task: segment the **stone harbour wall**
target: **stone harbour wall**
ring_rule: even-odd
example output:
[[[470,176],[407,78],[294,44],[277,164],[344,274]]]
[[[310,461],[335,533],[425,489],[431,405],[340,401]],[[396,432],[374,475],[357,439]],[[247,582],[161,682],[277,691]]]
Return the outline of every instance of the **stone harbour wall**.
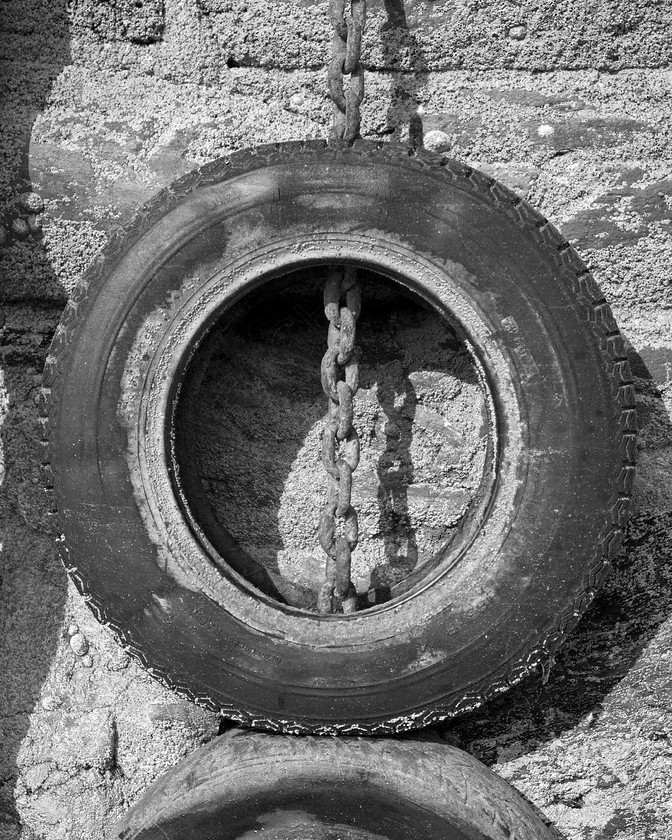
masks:
[[[39,470],[37,402],[46,351],[68,296],[109,234],[155,192],[195,166],[237,149],[268,142],[326,137],[331,117],[324,72],[330,41],[327,4],[319,0],[5,0],[0,35],[0,425],[0,520],[3,529],[0,586],[0,840],[88,840],[102,837],[153,780],[228,724],[164,690],[127,656],[91,615],[59,564]],[[365,139],[416,140],[493,175],[531,202],[562,230],[592,268],[626,339],[639,401],[639,471],[629,532],[614,573],[548,672],[529,679],[483,709],[441,727],[437,734],[484,760],[542,810],[564,840],[668,840],[672,835],[672,285],[672,38],[672,6],[664,0],[408,0],[371,0],[363,49],[367,73],[362,128]]]

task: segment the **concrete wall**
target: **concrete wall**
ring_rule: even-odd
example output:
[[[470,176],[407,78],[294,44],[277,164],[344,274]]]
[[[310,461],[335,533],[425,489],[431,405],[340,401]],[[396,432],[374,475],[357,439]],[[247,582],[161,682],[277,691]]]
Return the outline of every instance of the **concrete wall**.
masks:
[[[329,44],[326,3],[309,0],[145,0],[9,1],[3,5],[0,208],[0,268],[3,466],[0,511],[4,532],[0,598],[2,699],[0,703],[0,840],[88,840],[104,832],[153,779],[218,730],[219,720],[170,695],[128,660],[70,587],[54,552],[51,521],[40,484],[36,402],[45,353],[67,297],[111,230],[154,192],[188,169],[231,150],[270,141],[326,136],[330,119],[323,67]],[[429,145],[493,174],[528,199],[561,228],[592,267],[628,340],[640,405],[639,475],[630,531],[618,568],[547,675],[533,678],[478,713],[443,727],[441,735],[488,762],[548,815],[562,837],[574,840],[660,840],[672,836],[671,551],[672,266],[671,7],[662,0],[573,0],[414,0],[404,6],[371,0],[364,49],[367,71],[362,131],[365,137],[405,139],[411,121]]]

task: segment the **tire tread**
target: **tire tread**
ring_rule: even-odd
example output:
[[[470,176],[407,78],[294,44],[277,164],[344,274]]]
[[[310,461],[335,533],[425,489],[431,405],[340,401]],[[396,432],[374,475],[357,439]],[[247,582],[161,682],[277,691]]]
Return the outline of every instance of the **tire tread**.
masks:
[[[129,654],[167,688],[244,726],[295,734],[390,735],[433,724],[471,710],[515,684],[534,669],[550,667],[565,637],[572,631],[608,575],[621,546],[633,488],[637,440],[636,397],[624,342],[609,306],[584,261],[552,223],[510,189],[467,165],[422,149],[415,151],[393,143],[358,141],[351,147],[331,146],[320,140],[263,145],[221,158],[190,172],[154,196],[111,236],[106,246],[99,252],[66,306],[48,354],[40,400],[40,423],[45,446],[44,465],[45,489],[55,513],[53,483],[58,470],[54,455],[53,435],[58,411],[58,385],[63,372],[62,362],[80,322],[86,318],[88,299],[93,300],[111,268],[167,212],[197,188],[213,185],[250,170],[295,161],[301,157],[334,161],[347,158],[363,165],[372,161],[417,167],[491,203],[531,238],[561,272],[579,303],[603,356],[605,371],[611,383],[615,416],[620,418],[620,446],[623,461],[612,488],[612,502],[598,546],[571,605],[544,632],[540,643],[522,656],[509,662],[504,670],[485,679],[479,687],[449,703],[390,720],[324,725],[268,718],[230,704],[223,705],[207,695],[193,692],[187,681],[172,672],[167,665],[147,656],[130,628],[120,625],[106,604],[95,597],[70,559],[64,537],[59,539],[61,561],[99,622],[108,627]]]

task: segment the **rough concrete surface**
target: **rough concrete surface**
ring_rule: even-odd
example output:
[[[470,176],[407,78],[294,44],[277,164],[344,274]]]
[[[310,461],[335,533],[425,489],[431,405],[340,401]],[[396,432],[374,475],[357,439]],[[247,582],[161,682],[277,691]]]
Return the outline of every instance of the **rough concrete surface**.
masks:
[[[279,5],[250,0],[83,1],[9,0],[3,4],[0,201],[1,381],[3,562],[0,596],[2,698],[0,702],[0,840],[80,840],[105,837],[110,826],[155,778],[201,742],[217,734],[221,721],[171,695],[131,662],[87,611],[56,559],[50,515],[40,486],[36,400],[46,349],[68,295],[111,230],[154,192],[188,169],[227,151],[264,142],[325,136],[330,117],[322,66],[329,48],[325,4],[293,1]],[[487,762],[542,810],[565,840],[668,840],[672,835],[672,617],[672,458],[671,217],[672,191],[670,5],[661,1],[527,2],[413,0],[403,9],[389,1],[387,15],[381,2],[372,2],[365,44],[367,71],[362,133],[369,138],[425,136],[428,145],[491,173],[526,197],[560,227],[590,263],[626,337],[639,397],[639,472],[631,525],[618,567],[547,674],[532,678],[471,716],[441,727],[441,735]]]
[[[325,320],[322,299],[323,280],[307,279],[281,291],[258,292],[246,305],[247,314],[232,326],[235,315],[228,313],[224,324],[214,329],[190,365],[197,387],[184,387],[177,417],[176,447],[181,474],[195,466],[216,519],[227,528],[243,550],[269,570],[317,594],[325,578],[325,556],[314,534],[324,503],[326,473],[318,457],[326,407],[319,368],[325,345]],[[360,457],[353,481],[352,500],[358,515],[358,545],[352,556],[352,579],[359,592],[388,589],[447,546],[485,479],[488,416],[476,369],[463,343],[438,314],[414,300],[393,293],[371,274],[361,278],[367,304],[357,324],[358,341],[363,351],[353,421],[359,435]],[[317,607],[314,598],[301,606]]]

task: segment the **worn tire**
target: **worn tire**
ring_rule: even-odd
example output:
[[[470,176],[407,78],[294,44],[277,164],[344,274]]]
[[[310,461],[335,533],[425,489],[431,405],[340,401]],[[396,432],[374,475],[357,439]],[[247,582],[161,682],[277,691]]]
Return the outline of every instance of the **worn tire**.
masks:
[[[110,835],[117,840],[203,840],[247,837],[255,828],[274,840],[339,837],[357,840],[422,838],[428,840],[550,840],[554,836],[535,809],[518,794],[513,787],[468,754],[436,741],[291,738],[267,734],[233,731],[200,748],[157,781],[130,810]]]
[[[390,145],[359,141],[349,150],[317,142],[276,145],[238,153],[194,171],[158,195],[113,237],[66,308],[46,363],[43,394],[46,480],[54,492],[63,534],[63,562],[96,615],[157,678],[186,696],[249,726],[304,733],[390,733],[421,726],[473,708],[549,660],[595,595],[619,547],[634,476],[636,418],[634,394],[623,342],[608,306],[585,265],[553,226],[501,184],[456,162]],[[492,399],[496,470],[467,545],[402,597],[354,616],[320,616],[280,605],[231,574],[216,573],[199,536],[186,520],[170,474],[170,415],[181,368],[213,319],[249,289],[294,267],[337,261],[365,265],[413,289],[458,326],[479,362]]]

